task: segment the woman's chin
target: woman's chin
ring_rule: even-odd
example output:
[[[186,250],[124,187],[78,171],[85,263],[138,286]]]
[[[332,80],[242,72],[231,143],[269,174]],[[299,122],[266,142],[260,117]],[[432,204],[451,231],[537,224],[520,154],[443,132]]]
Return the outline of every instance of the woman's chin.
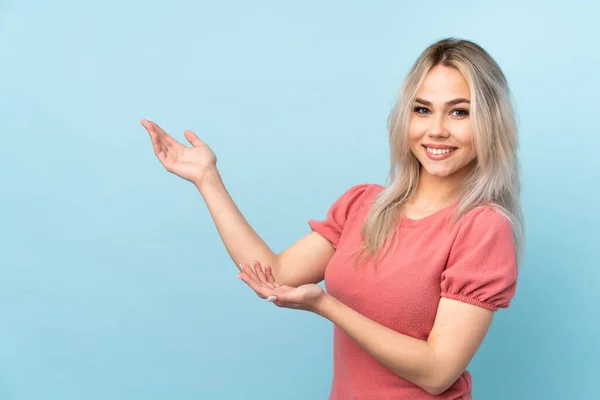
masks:
[[[439,178],[446,178],[457,174],[462,175],[468,173],[468,171],[474,167],[474,162],[469,163],[465,165],[461,163],[458,165],[455,163],[445,165],[440,162],[431,162],[431,160],[425,160],[425,163],[421,163],[421,173],[426,173],[431,176]]]
[[[429,173],[432,176],[439,178],[446,178],[452,175],[452,173],[448,172],[441,172],[433,171]]]
[[[440,178],[444,178],[452,175],[455,171],[451,168],[438,168],[426,166],[425,165],[423,169],[422,167],[422,172],[424,172],[431,176],[437,177]]]

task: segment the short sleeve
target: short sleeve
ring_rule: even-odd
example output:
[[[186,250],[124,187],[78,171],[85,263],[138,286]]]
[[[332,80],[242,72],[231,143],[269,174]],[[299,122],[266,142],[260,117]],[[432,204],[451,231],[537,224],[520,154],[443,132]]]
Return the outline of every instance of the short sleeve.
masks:
[[[509,220],[491,208],[479,207],[464,215],[464,220],[458,229],[458,233],[450,252],[446,268],[441,277],[441,296],[480,306],[495,311],[499,308],[507,308],[515,294],[518,274],[517,261],[511,224]]]
[[[356,207],[370,186],[369,184],[360,184],[352,187],[342,194],[330,207],[324,220],[309,219],[308,223],[312,231],[316,232],[331,242],[336,249],[338,247],[339,241],[347,219]]]

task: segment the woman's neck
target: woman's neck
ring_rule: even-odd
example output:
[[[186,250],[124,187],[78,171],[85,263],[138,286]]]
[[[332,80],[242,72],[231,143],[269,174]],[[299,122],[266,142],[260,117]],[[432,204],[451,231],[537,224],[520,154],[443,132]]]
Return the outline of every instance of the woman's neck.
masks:
[[[422,167],[421,170],[419,180],[416,190],[407,203],[411,206],[429,210],[435,210],[443,208],[457,201],[460,196],[461,184],[467,172],[460,171],[448,177],[441,177],[429,175]]]

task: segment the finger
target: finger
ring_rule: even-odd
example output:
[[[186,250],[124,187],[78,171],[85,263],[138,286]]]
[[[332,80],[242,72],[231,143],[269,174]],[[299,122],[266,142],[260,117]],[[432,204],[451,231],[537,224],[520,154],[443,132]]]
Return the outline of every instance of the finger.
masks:
[[[154,151],[157,156],[161,153],[165,153],[166,154],[162,145],[156,133],[154,132],[149,132],[149,136],[150,136],[153,148]]]
[[[141,121],[141,123],[147,131],[148,133],[152,135],[153,133],[156,137],[160,138],[165,132],[158,125],[151,121],[145,119]]]
[[[152,130],[148,130],[149,137],[150,137],[154,152],[157,157],[158,155],[161,160],[161,156],[159,156],[162,152],[166,157],[166,152],[167,148],[166,144],[159,136],[156,132]]]
[[[147,124],[150,128],[150,130],[156,133],[159,141],[161,141],[164,145],[168,145],[174,147],[176,151],[186,146],[180,143],[171,136],[163,129],[159,125],[152,121],[147,121]]]
[[[265,274],[267,281],[268,282],[274,285],[274,287],[279,287],[280,285],[276,282],[274,277],[272,273],[272,268],[270,265],[266,265],[265,268]]]
[[[269,282],[266,276],[266,274],[265,270],[266,266],[264,267],[257,261],[255,261],[255,271],[258,278],[261,283],[267,287],[273,290],[277,288],[279,285],[275,282]]]
[[[243,264],[243,271],[247,276],[250,279],[255,280],[253,281],[259,282],[254,271],[251,266],[247,265],[248,264]]]
[[[144,125],[149,131],[153,131],[154,132],[159,136],[168,136],[168,135],[158,124],[154,122],[149,120],[145,120]]]
[[[167,158],[172,158],[172,152],[169,151],[169,146],[165,145],[161,140],[157,138],[155,142],[153,139],[153,149],[155,154],[160,161],[164,164]],[[150,134],[155,136],[156,138],[156,133],[152,133]]]
[[[176,140],[171,136],[164,131],[164,130],[160,129],[160,131],[159,135],[161,139],[168,147],[172,148],[177,151],[178,151],[184,148],[185,146]]]
[[[279,307],[288,308],[298,308],[298,304],[289,301],[288,297],[284,294],[276,294],[272,293],[266,297],[267,301],[270,302]]]
[[[252,264],[253,266],[258,279],[261,283],[267,283],[267,280],[263,270],[263,268],[259,261],[253,261]]]
[[[258,296],[262,298],[267,298],[271,290],[263,286],[259,283],[249,277],[246,272],[242,272],[237,275],[237,276],[248,285],[251,289],[255,291]]]
[[[284,302],[288,301],[289,296],[289,292],[280,288],[275,288],[269,295],[267,299],[271,302],[278,303]]]
[[[155,124],[150,121],[146,120],[142,120],[142,124],[147,131],[150,137],[154,150],[154,151],[157,156],[163,151],[166,155],[169,149],[172,145],[169,141],[165,132],[159,127]]]
[[[153,145],[157,145],[159,144],[158,135],[152,130],[148,128],[144,125],[145,126],[150,138]]]
[[[186,130],[184,133],[184,136],[193,147],[199,147],[203,145],[204,144],[195,133],[190,130]]]
[[[250,277],[254,276],[254,272],[249,264],[245,263],[241,263],[237,265],[240,272],[244,272]]]
[[[165,166],[169,163],[169,147],[171,147],[168,143],[157,131],[154,124],[150,121],[143,119],[141,123],[147,131],[151,140],[154,152],[157,157],[162,165]]]
[[[151,131],[153,128],[150,122],[151,121],[145,120],[147,119],[142,119],[140,122],[143,127],[148,131]]]
[[[253,269],[251,265],[245,263],[241,263],[237,265],[240,272],[245,272],[251,277],[261,283],[268,285],[268,283],[266,282],[261,282],[256,276],[255,270]]]
[[[305,303],[305,295],[296,288],[283,289],[283,285],[282,287],[275,290],[270,294],[277,297],[277,301],[286,303],[299,305]]]

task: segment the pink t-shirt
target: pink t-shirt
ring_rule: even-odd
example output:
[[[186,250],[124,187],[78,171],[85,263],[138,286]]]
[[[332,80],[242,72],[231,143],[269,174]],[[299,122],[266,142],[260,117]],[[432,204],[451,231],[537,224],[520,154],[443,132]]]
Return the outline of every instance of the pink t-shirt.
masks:
[[[332,205],[323,221],[309,220],[310,228],[332,242],[336,250],[325,271],[325,285],[328,292],[341,302],[374,321],[403,334],[426,341],[433,326],[440,298],[446,297],[494,310],[508,307],[516,289],[517,263],[510,222],[489,207],[478,207],[465,215],[453,227],[449,222],[454,206],[448,207],[419,220],[403,217],[398,228],[396,249],[388,253],[376,269],[370,261],[353,268],[351,254],[362,242],[360,231],[372,201],[384,187],[374,184],[360,184],[349,189]],[[419,387],[395,374],[361,348],[340,327],[334,326],[334,369],[330,400],[431,399],[471,399],[472,382],[470,373],[466,370],[448,390],[437,396],[431,395]]]

